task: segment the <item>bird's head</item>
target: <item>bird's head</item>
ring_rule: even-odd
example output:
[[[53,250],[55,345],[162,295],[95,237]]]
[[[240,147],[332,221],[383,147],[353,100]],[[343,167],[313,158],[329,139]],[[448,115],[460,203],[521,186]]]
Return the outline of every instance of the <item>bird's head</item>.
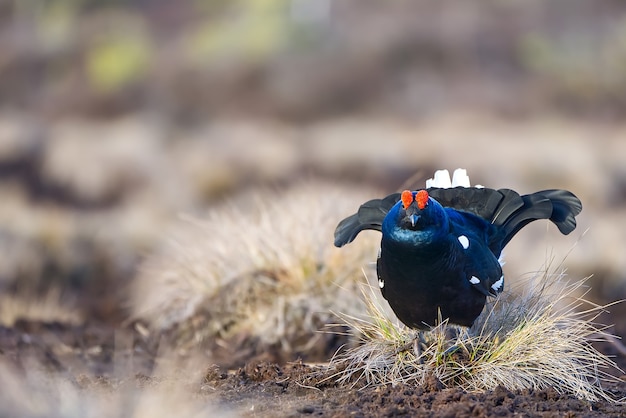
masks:
[[[434,199],[430,197],[427,190],[414,191],[406,190],[401,193],[400,201],[390,210],[383,223],[383,234],[386,229],[389,233],[393,230],[401,235],[407,232],[415,236],[414,239],[424,240],[428,240],[433,238],[440,233],[447,233],[448,227],[448,218],[443,207]]]
[[[408,190],[404,190],[401,195],[399,210],[400,218],[401,216],[400,224],[406,228],[411,229],[418,229],[417,227],[425,213],[429,204],[429,200],[431,200],[426,190],[422,190],[415,192]]]

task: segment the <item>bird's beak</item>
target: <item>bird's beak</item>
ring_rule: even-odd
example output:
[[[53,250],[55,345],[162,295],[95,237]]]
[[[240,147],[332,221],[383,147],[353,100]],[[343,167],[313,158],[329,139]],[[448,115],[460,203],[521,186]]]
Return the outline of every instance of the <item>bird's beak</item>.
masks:
[[[410,215],[410,217],[411,222],[413,228],[418,220],[419,220],[420,216],[415,214]]]

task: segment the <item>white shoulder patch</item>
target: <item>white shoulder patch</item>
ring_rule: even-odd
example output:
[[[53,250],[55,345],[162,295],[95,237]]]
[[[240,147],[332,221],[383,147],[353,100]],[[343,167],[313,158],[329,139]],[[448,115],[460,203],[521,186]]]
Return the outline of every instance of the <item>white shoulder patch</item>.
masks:
[[[471,284],[476,284],[480,283],[480,279],[475,276],[472,276],[469,281],[470,281]]]
[[[378,280],[378,284],[380,289],[383,289],[385,284],[384,285],[384,280],[383,280],[379,278]]]
[[[494,291],[497,291],[502,287],[504,279],[504,276],[502,275],[499,280],[494,283],[491,287]]]
[[[470,242],[468,238],[464,235],[460,235],[458,238],[458,240],[464,249],[468,249],[470,245]]]

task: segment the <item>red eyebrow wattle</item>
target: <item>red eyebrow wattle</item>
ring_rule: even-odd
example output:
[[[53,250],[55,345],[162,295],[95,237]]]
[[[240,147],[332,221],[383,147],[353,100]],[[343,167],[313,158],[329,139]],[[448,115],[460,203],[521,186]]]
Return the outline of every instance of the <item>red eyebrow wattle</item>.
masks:
[[[421,190],[419,191],[418,191],[415,197],[415,200],[419,209],[422,210],[425,208],[428,203],[429,196],[427,191],[425,190]]]
[[[405,210],[410,206],[414,199],[413,197],[413,193],[409,190],[404,190],[401,194],[401,199],[403,206]]]

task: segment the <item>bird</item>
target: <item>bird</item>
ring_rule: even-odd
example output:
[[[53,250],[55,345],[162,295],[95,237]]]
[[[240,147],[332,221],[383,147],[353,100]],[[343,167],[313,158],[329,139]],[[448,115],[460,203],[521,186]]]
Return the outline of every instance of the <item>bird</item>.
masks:
[[[582,210],[581,201],[569,190],[553,189],[522,195],[510,189],[493,189],[480,186],[471,187],[466,169],[456,169],[451,182],[448,170],[439,170],[426,183],[426,189],[407,190],[363,203],[356,213],[344,219],[337,225],[334,236],[334,246],[341,247],[352,242],[362,230],[375,230],[383,233],[376,264],[378,281],[382,294],[400,321],[409,327],[419,330],[428,330],[445,320],[463,327],[471,327],[484,308],[488,297],[496,296],[504,289],[504,277],[500,258],[503,249],[522,228],[535,220],[548,219],[566,236],[576,228],[576,217]]]

